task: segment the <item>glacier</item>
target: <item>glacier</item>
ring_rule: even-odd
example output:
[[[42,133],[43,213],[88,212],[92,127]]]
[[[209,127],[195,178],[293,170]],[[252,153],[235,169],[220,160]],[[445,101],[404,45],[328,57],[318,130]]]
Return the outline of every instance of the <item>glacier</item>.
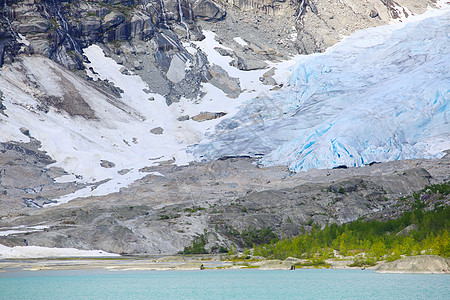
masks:
[[[432,10],[423,15],[409,18],[407,22],[362,30],[348,37],[323,53],[300,57],[287,85],[276,94],[256,98],[250,101],[232,118],[223,121],[216,126],[216,132],[191,149],[199,159],[215,159],[226,156],[261,156],[260,163],[265,166],[287,165],[292,172],[305,171],[313,168],[354,167],[371,163],[403,159],[434,158],[443,156],[443,151],[450,148],[449,101],[450,78],[449,74],[450,56],[450,9]]]

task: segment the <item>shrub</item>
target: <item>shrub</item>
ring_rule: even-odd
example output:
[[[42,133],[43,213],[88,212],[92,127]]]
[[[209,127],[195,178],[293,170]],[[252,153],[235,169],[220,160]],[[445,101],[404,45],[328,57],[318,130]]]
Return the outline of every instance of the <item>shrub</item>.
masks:
[[[182,253],[183,254],[206,254],[209,252],[205,249],[206,241],[204,234],[202,234],[198,236],[193,239],[192,244],[193,245],[185,247]]]

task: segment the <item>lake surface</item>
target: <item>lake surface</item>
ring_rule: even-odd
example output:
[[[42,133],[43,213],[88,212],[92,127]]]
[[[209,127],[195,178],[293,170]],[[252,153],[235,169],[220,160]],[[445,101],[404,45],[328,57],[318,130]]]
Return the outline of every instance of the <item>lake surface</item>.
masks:
[[[450,275],[394,274],[380,274],[365,270],[302,270],[291,271],[235,270],[175,271],[116,271],[94,270],[44,271],[10,271],[0,274],[0,299],[450,299]]]

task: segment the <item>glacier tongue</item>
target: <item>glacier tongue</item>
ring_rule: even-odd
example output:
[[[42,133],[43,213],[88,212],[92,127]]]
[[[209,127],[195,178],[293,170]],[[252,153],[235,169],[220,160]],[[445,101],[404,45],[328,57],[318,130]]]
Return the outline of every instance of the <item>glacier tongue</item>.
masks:
[[[376,161],[438,157],[443,155],[442,151],[450,148],[449,102],[450,74],[449,70],[450,60],[450,10],[431,11],[406,23],[367,29],[358,32],[329,49],[325,53],[301,57],[290,79],[290,84],[273,97],[255,99],[249,103],[232,119],[226,120],[216,127],[218,132],[193,150],[199,157],[216,158],[224,156],[265,154],[260,163],[267,165],[288,165],[292,171],[305,171],[312,168],[330,168],[340,166],[359,166]]]

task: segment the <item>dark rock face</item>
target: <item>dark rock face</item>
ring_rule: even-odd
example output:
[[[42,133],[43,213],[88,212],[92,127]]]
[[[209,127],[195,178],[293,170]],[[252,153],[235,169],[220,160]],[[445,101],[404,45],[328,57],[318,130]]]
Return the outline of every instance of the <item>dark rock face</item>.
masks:
[[[62,64],[71,69],[82,69],[82,53],[81,49],[95,42],[122,40],[137,38],[143,40],[151,38],[155,30],[152,20],[152,16],[144,10],[134,10],[135,1],[71,1],[67,2],[59,1],[30,1],[8,1],[2,4],[3,9],[2,13],[3,17],[0,29],[0,40],[2,47],[0,47],[0,58],[4,57],[5,50],[11,56],[17,55],[17,51],[13,51],[12,47],[19,39],[18,33],[22,34],[31,44],[32,51],[37,54],[42,54]],[[4,47],[10,43],[11,47]]]
[[[306,53],[321,51],[338,40],[335,36],[342,34],[348,35],[355,30],[369,26],[379,25],[387,21],[408,15],[407,10],[418,14],[429,5],[433,5],[432,0],[421,0],[405,9],[393,0],[371,0],[366,3],[356,3],[344,4],[305,0],[297,1],[233,0],[224,2],[216,0],[151,0],[122,1],[76,0],[67,1],[54,0],[0,1],[1,10],[0,27],[0,63],[9,62],[18,53],[20,46],[16,44],[20,39],[18,33],[24,35],[31,43],[31,49],[27,51],[45,55],[72,69],[81,68],[83,59],[81,49],[97,42],[138,39],[147,40],[153,38],[155,33],[163,29],[174,31],[178,37],[196,40],[203,38],[196,20],[217,22],[225,20],[228,10],[236,10],[240,21],[245,22],[244,26],[254,26],[264,32],[267,23],[261,22],[261,16],[275,16],[272,23],[277,27],[297,27],[298,37],[292,40],[299,52]],[[245,71],[245,63],[237,61],[235,62]],[[274,38],[278,38],[280,33],[273,32]]]
[[[393,0],[381,0],[381,1],[387,8],[389,12],[389,13],[393,19],[397,19],[401,17],[401,13],[397,8],[397,7],[401,7],[398,3]],[[406,15],[408,14],[405,11]]]
[[[140,76],[151,73],[150,78],[143,78],[157,85],[156,92],[165,96],[168,104],[179,101],[180,97],[196,98],[200,93],[200,82],[207,82],[209,64],[205,54],[199,51],[192,55],[184,48],[183,41],[204,39],[200,29],[196,22],[192,3],[187,0],[119,1],[78,0],[68,1],[44,0],[36,1],[10,1],[2,12],[3,18],[0,18],[0,64],[12,62],[17,54],[23,53],[43,55],[72,70],[84,68],[84,60],[83,49],[94,43],[101,44],[107,56],[116,55],[123,60],[125,51],[127,63],[125,70],[137,71]],[[181,71],[180,66],[189,60],[194,67]],[[59,106],[67,103],[54,99],[44,102]],[[145,51],[135,51],[138,47],[150,49]],[[171,76],[167,74],[172,65],[172,71]],[[78,115],[83,112],[74,112]],[[154,42],[149,44],[150,39]]]
[[[2,103],[3,99],[3,94],[1,90],[0,91],[0,113],[2,114],[6,114],[4,113],[5,107]],[[1,44],[0,46],[0,51],[1,49]]]
[[[155,29],[151,17],[140,12],[136,12],[133,16],[131,20],[131,23],[130,34],[132,37],[136,37],[141,40],[145,40],[150,39],[153,35],[154,37]]]
[[[1,40],[0,42],[0,66],[3,65],[4,59],[5,46]]]
[[[85,19],[82,20],[79,25],[79,29],[83,35],[94,35],[94,36],[99,34],[102,32],[102,28],[101,19],[96,16],[90,16]]]

